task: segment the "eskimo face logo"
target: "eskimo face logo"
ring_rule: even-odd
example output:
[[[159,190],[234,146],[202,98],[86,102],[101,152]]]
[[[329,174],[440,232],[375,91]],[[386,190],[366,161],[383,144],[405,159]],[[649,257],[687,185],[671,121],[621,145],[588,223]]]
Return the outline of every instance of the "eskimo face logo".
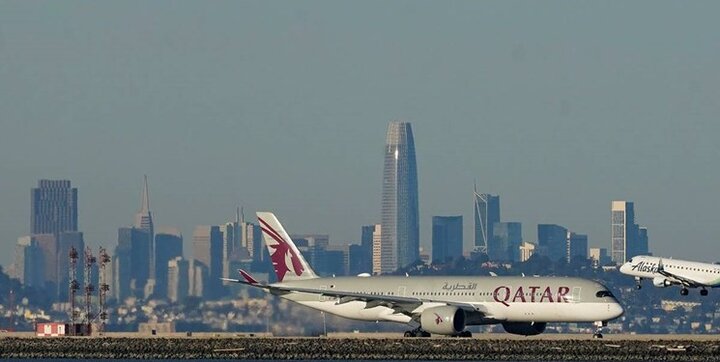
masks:
[[[262,219],[258,217],[258,219],[262,225],[261,228],[264,232],[275,240],[278,243],[274,245],[270,245],[270,248],[274,250],[270,256],[279,282],[282,282],[286,274],[290,269],[287,264],[286,258],[289,254],[293,270],[296,275],[299,276],[305,271],[299,257],[290,245],[281,235]]]
[[[438,324],[442,323],[443,319],[442,318],[439,314],[435,313],[434,313],[436,317],[435,320],[436,325],[440,325]]]

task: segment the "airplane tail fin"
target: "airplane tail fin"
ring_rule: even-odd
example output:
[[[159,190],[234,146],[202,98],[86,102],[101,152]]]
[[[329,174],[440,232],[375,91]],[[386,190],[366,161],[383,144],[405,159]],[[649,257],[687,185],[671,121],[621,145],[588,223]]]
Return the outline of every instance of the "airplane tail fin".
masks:
[[[273,213],[267,212],[257,212],[257,216],[262,230],[263,237],[269,253],[278,282],[316,278],[318,277],[306,261]]]

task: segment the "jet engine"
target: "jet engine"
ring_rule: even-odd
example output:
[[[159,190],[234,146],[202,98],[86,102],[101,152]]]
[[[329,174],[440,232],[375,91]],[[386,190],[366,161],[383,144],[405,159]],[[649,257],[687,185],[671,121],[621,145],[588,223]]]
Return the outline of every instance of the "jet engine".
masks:
[[[662,288],[671,286],[672,284],[672,282],[662,277],[655,277],[653,280],[653,285],[656,287],[662,287]]]
[[[528,336],[533,335],[537,335],[543,333],[546,327],[546,323],[528,322],[506,322],[502,323],[503,327],[507,333]]]
[[[464,331],[466,324],[466,316],[464,310],[453,306],[439,306],[425,309],[420,316],[421,328],[427,332],[445,335],[452,335]]]

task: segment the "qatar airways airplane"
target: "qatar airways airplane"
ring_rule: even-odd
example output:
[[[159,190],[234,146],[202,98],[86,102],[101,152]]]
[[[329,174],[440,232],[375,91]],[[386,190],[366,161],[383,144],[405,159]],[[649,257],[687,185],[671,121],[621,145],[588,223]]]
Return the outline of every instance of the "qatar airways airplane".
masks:
[[[501,323],[508,334],[535,335],[542,333],[549,322],[594,322],[597,329],[593,337],[602,338],[602,328],[609,321],[622,315],[623,309],[611,292],[599,283],[581,278],[559,277],[399,276],[370,276],[366,273],[356,277],[317,277],[273,213],[257,212],[258,218],[278,282],[270,284],[260,283],[245,271],[239,269],[242,279],[224,279],[258,288],[305,306],[346,318],[365,321],[388,321],[408,324],[412,329],[405,332],[405,337],[428,336],[432,333],[452,336],[471,337],[465,326]]]
[[[641,283],[642,279],[652,279],[654,287],[668,287],[672,285],[681,285],[681,295],[688,295],[688,288],[701,288],[700,295],[705,296],[709,294],[707,288],[720,287],[720,265],[700,262],[671,259],[666,258],[664,261],[659,257],[641,255],[633,257],[627,262],[623,264],[620,268],[621,273],[635,277],[637,284],[637,289],[641,289],[642,285]]]

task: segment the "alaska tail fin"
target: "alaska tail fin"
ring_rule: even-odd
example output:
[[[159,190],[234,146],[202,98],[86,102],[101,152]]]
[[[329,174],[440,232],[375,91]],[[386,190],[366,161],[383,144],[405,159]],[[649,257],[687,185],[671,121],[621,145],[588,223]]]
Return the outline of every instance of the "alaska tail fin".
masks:
[[[303,257],[294,243],[284,229],[273,213],[267,212],[257,212],[257,216],[262,230],[263,237],[269,253],[278,282],[316,278],[317,276]]]

